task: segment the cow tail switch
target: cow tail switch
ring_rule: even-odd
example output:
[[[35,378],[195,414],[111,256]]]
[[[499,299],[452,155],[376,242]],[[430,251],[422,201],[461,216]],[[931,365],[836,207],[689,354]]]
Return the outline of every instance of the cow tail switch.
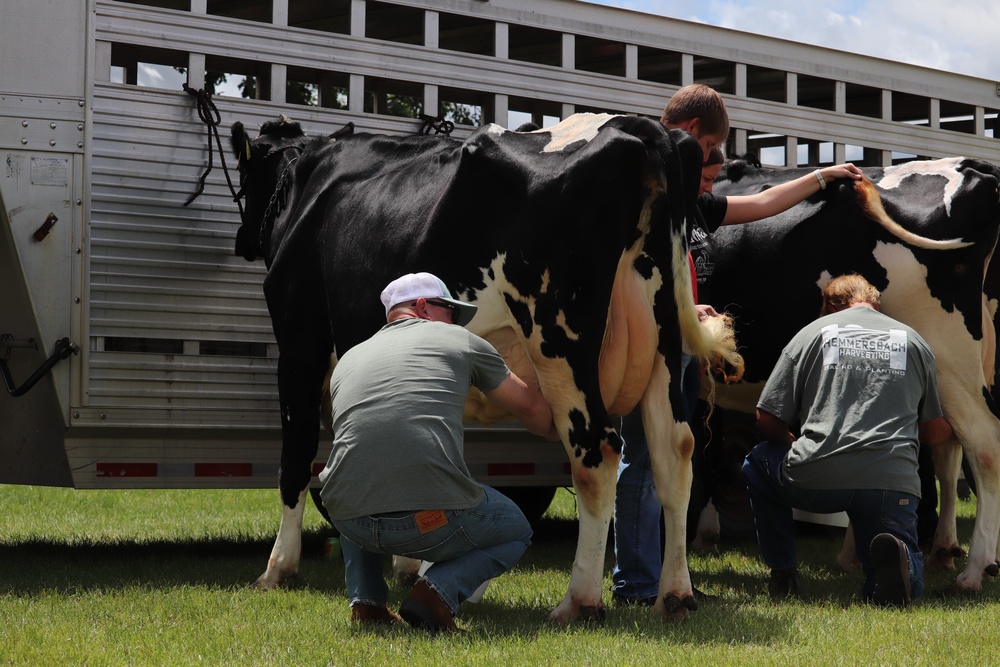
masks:
[[[7,363],[11,356],[12,348],[21,348],[38,349],[36,341],[32,338],[25,340],[14,339],[10,334],[2,334],[0,338],[0,348],[3,352],[0,356],[0,370],[6,390],[13,397],[20,397],[29,391],[55,364],[71,355],[79,353],[79,347],[67,338],[63,338],[56,342],[54,352],[19,388],[14,381]]]

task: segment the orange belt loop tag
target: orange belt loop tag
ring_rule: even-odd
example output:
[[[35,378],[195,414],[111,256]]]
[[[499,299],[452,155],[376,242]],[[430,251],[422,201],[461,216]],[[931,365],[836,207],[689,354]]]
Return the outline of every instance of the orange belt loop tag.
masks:
[[[418,512],[413,515],[420,533],[424,534],[447,525],[448,521],[447,517],[444,511],[438,510],[432,510]]]

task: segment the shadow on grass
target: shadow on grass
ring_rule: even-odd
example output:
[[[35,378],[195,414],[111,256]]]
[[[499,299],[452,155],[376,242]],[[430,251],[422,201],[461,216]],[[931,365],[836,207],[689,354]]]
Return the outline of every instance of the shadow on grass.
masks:
[[[40,540],[28,540],[0,545],[0,562],[4,563],[5,576],[0,583],[0,594],[17,595],[33,595],[45,592],[66,593],[89,590],[113,590],[133,587],[168,588],[182,586],[203,586],[215,588],[237,589],[251,585],[264,570],[274,541],[235,537],[207,539],[135,541],[127,540],[93,542],[80,539],[71,543]],[[324,547],[327,538],[335,534],[331,529],[304,531],[300,575],[291,583],[290,588],[313,588],[333,593],[344,591],[342,561],[324,558]]]
[[[0,545],[0,562],[4,562],[4,576],[0,584],[0,595],[31,596],[48,593],[67,594],[92,591],[116,591],[138,588],[167,591],[188,586],[238,591],[252,584],[264,570],[273,540],[237,537],[229,538],[148,541],[54,542],[34,539]],[[755,543],[727,543],[718,556],[692,555],[692,574],[695,585],[716,598],[703,601],[685,624],[666,623],[643,608],[619,607],[610,602],[610,591],[603,591],[608,613],[604,624],[583,623],[576,627],[604,635],[673,633],[681,640],[708,644],[733,635],[719,630],[720,622],[731,628],[742,628],[740,641],[767,643],[789,635],[788,614],[773,610],[766,595],[766,572]],[[578,532],[578,521],[566,518],[543,518],[535,524],[534,542],[517,567],[521,573],[539,571],[549,577],[536,596],[520,594],[513,602],[488,594],[481,604],[463,604],[460,619],[478,636],[533,636],[555,626],[547,619],[568,585]],[[842,574],[832,570],[833,560],[840,546],[843,531],[801,528],[798,541],[807,599],[794,605],[846,608],[858,604],[857,594],[861,583],[861,572]],[[290,585],[291,590],[314,591],[340,599],[346,615],[343,561],[324,557],[324,546],[333,529],[324,528],[305,531],[300,576]],[[949,609],[971,606],[999,598],[989,585],[983,594],[941,599],[931,593],[946,587],[954,577],[954,572],[927,572],[927,595],[921,604]],[[407,590],[389,580],[391,604],[398,605]],[[959,535],[965,545],[972,530],[972,519],[959,518]],[[609,541],[605,574],[613,567],[613,542]]]

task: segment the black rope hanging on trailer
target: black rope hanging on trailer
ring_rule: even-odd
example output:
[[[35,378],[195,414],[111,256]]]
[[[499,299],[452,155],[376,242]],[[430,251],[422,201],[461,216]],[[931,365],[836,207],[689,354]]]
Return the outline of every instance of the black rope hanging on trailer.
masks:
[[[243,217],[243,209],[240,201],[243,195],[242,191],[238,192],[233,185],[225,159],[225,152],[217,129],[222,117],[211,99],[211,94],[201,89],[196,90],[184,83],[182,85],[185,92],[195,97],[199,118],[206,124],[209,155],[208,166],[199,179],[197,189],[184,204],[185,207],[195,200],[203,191],[206,178],[213,168],[213,135],[219,152],[226,181],[233,196],[233,201],[238,205],[241,221]]]
[[[454,123],[442,117],[433,117],[422,113],[419,118],[423,121],[423,125],[420,134],[426,135],[431,134],[431,130],[434,130],[434,134],[443,134],[449,137],[454,128]]]

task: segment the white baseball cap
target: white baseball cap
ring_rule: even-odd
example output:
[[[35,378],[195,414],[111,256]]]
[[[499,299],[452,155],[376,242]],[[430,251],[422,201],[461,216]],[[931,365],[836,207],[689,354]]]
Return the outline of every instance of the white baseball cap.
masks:
[[[387,317],[390,309],[399,304],[416,300],[420,298],[440,300],[456,306],[458,315],[457,324],[465,326],[472,320],[477,310],[477,306],[453,298],[449,289],[440,279],[431,273],[419,272],[404,275],[390,282],[381,293],[381,300],[385,308]]]

